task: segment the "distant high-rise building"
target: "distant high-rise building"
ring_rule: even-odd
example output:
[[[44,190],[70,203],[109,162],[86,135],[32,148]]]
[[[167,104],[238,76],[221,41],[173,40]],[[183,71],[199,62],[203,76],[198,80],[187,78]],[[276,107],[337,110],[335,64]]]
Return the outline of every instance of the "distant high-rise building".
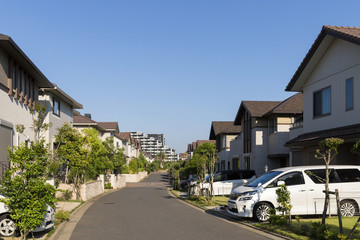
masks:
[[[132,132],[130,137],[140,140],[142,150],[143,150],[155,157],[158,153],[163,152],[167,155],[167,161],[177,161],[178,159],[178,154],[176,154],[176,149],[165,146],[165,139],[164,134],[145,134],[141,132]]]

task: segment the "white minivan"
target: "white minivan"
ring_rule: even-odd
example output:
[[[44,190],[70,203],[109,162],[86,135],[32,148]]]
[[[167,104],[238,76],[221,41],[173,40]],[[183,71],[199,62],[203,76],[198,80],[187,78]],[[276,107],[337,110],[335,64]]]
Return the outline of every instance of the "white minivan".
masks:
[[[292,207],[291,212],[292,215],[311,215],[322,214],[324,205],[325,197],[324,191],[325,189],[325,166],[300,166],[296,167],[291,167],[275,169],[244,185],[233,190],[228,201],[228,212],[239,217],[253,217],[259,221],[266,221],[270,218],[269,209],[277,207],[277,199],[276,190],[280,184],[285,184],[290,192],[291,203]],[[337,188],[339,192],[341,213],[344,216],[352,216],[359,212],[360,196],[360,166],[340,165],[334,165],[329,167],[331,170],[329,182],[330,191],[335,191]],[[335,215],[337,212],[335,196],[330,194],[330,213]]]

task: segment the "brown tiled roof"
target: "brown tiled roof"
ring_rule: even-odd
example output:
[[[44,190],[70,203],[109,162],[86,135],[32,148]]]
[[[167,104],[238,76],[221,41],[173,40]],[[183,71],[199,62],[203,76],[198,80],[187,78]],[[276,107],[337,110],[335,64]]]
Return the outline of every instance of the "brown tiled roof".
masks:
[[[350,139],[359,139],[360,137],[360,124],[355,124],[357,125],[353,125],[342,127],[313,132],[303,134],[291,140],[286,143],[286,146],[300,146],[318,144],[318,142],[322,141],[323,139],[332,137],[341,138],[345,140]]]
[[[130,132],[120,132],[117,134],[115,135],[117,136],[121,139],[127,141],[129,141],[131,134]]]
[[[282,102],[277,106],[268,112],[266,115],[277,114],[302,114],[303,110],[303,95],[302,93],[298,93],[290,97]]]
[[[92,124],[96,124],[95,120],[94,122],[93,120],[81,115],[77,115],[79,116],[73,116],[73,123],[81,123]]]
[[[118,130],[118,122],[97,122],[99,126],[100,126],[107,130]]]
[[[236,135],[240,133],[241,131],[241,126],[235,126],[233,121],[213,121],[211,127],[211,129],[209,139],[212,140],[216,140],[216,136],[220,134],[229,134]]]
[[[288,91],[293,91],[292,89],[294,85],[303,72],[309,62],[323,41],[326,36],[327,35],[350,42],[356,44],[360,45],[360,28],[356,27],[331,26],[323,26],[321,31],[308,52],[300,65],[292,78],[288,84],[285,90]]]
[[[277,106],[282,102],[278,101],[242,101],[234,121],[235,126],[236,125],[241,125],[241,119],[244,112],[244,111],[248,111],[251,117],[261,117]]]

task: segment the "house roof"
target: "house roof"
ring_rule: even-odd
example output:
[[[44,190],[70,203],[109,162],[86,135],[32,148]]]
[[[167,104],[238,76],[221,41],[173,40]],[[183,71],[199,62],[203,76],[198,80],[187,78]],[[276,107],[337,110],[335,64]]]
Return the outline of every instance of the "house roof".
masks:
[[[91,124],[96,125],[97,123],[93,120],[84,116],[80,115],[76,116],[73,116],[73,123],[76,124]]]
[[[103,132],[106,131],[104,128],[99,125],[98,124],[97,122],[91,119],[81,115],[76,116],[75,114],[73,117],[73,126],[78,126],[93,127],[98,129]]]
[[[252,116],[250,117],[261,117],[277,106],[282,102],[278,101],[242,101],[234,121],[234,125],[241,125],[241,121],[242,115],[243,115],[245,110]]]
[[[241,126],[235,126],[233,121],[213,121],[211,125],[211,129],[209,139],[212,140],[216,140],[216,136],[220,134],[231,134],[236,135],[240,133],[241,131]]]
[[[331,44],[335,37],[352,43],[360,45],[360,28],[356,27],[330,26],[323,26],[321,31],[310,49],[306,55],[292,78],[288,84],[285,90],[288,91],[302,91],[302,86],[308,76],[309,76],[316,65]]]
[[[303,93],[300,92],[288,98],[282,102],[274,108],[267,112],[266,115],[279,114],[302,114],[303,110]]]
[[[337,128],[329,129],[313,132],[303,134],[291,140],[286,143],[286,146],[300,146],[316,144],[326,138],[334,137],[339,138],[341,138],[345,140],[350,139],[359,139],[360,137],[360,124],[356,124],[354,125],[353,125],[342,127]]]
[[[12,38],[6,35],[2,34],[0,34],[0,49],[1,49],[5,52],[19,64],[20,64],[22,68],[27,71],[27,73],[31,75],[31,76],[40,88],[48,88],[46,87],[52,88],[53,86],[51,83],[45,76],[37,67],[27,56],[20,48],[12,39]]]
[[[125,141],[129,141],[131,136],[131,132],[119,132],[117,135],[119,138]]]
[[[41,88],[41,91],[46,92],[50,92],[55,96],[61,99],[68,104],[72,106],[73,106],[74,109],[83,109],[83,106],[58,87],[56,84],[52,83],[53,87],[51,88]]]
[[[118,122],[97,122],[99,126],[100,126],[105,129],[109,131],[112,131],[119,132]]]

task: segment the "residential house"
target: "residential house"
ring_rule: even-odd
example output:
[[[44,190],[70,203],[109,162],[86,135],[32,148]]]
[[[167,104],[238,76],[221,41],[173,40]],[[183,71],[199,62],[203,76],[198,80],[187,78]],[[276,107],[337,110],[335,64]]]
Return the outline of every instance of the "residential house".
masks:
[[[57,129],[62,127],[62,125],[66,122],[73,124],[73,113],[74,109],[81,109],[84,107],[72,98],[62,90],[55,84],[53,84],[53,87],[47,88],[40,88],[39,95],[39,103],[46,105],[46,111],[47,113],[44,120],[44,123],[51,123],[51,127],[46,131],[44,136],[45,140],[49,145],[51,149],[55,140],[55,135],[57,135]]]
[[[119,130],[118,122],[97,122],[97,124],[105,130],[102,134],[101,138],[104,142],[107,138],[112,138],[114,143],[114,147],[119,148],[124,148],[123,143],[124,145],[124,141],[117,135],[120,131]]]
[[[201,145],[205,143],[211,143],[216,144],[216,141],[214,140],[198,140],[195,142],[190,143],[192,144],[188,144],[187,153],[189,154],[190,158],[192,157],[197,148]]]
[[[95,121],[91,119],[91,115],[89,114],[85,114],[84,116],[82,115],[74,115],[73,118],[73,127],[81,131],[84,129],[89,128],[93,128],[98,131],[100,138],[106,133],[106,129],[101,126]]]
[[[125,142],[123,142],[124,153],[127,158],[127,163],[129,163],[131,159],[139,157],[141,149],[141,145],[140,141],[136,139],[131,137],[131,132],[120,132],[116,135]]]
[[[298,93],[287,99],[282,102],[278,101],[242,101],[233,124],[241,126],[241,132],[230,144],[230,154],[233,159],[239,159],[238,165],[234,164],[237,168],[244,169],[254,169],[259,176],[268,170],[280,167],[289,166],[289,149],[283,145],[288,141],[290,136],[289,129],[295,121],[302,113],[302,94]]]
[[[9,162],[7,158],[7,146],[17,146],[21,143],[27,141],[32,141],[34,138],[33,130],[31,128],[33,123],[30,111],[38,100],[39,88],[53,88],[52,84],[9,36],[0,34],[0,176],[9,166]],[[16,130],[16,126],[24,125],[25,129],[22,134]]]
[[[286,143],[291,148],[291,159],[292,165],[301,165],[324,164],[322,160],[315,158],[316,149],[319,148],[319,142],[326,138],[333,137],[342,138],[345,142],[339,149],[339,154],[337,159],[333,160],[332,164],[360,164],[359,157],[351,153],[351,149],[354,143],[360,139],[360,93],[360,50],[360,28],[354,27],[328,26],[323,26],[323,28],[287,86],[286,91],[302,92],[304,97],[303,102],[304,109],[303,114],[303,122],[300,122],[291,129],[291,140]]]
[[[211,125],[209,140],[216,140],[216,147],[218,154],[219,158],[218,163],[218,170],[240,169],[240,161],[238,155],[233,158],[229,155],[230,151],[230,142],[236,138],[240,134],[241,130],[241,126],[235,126],[233,121],[213,121]],[[230,165],[230,164],[232,164],[232,169]]]

